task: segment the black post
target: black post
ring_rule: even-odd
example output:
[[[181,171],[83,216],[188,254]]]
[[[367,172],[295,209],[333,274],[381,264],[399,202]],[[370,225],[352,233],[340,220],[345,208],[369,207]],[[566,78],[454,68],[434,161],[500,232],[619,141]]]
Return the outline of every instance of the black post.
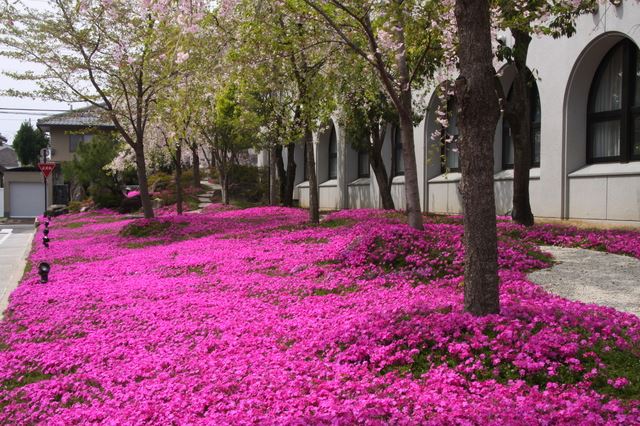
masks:
[[[47,178],[48,177],[44,176],[44,199],[45,201],[44,212],[43,214],[46,220],[47,214]]]

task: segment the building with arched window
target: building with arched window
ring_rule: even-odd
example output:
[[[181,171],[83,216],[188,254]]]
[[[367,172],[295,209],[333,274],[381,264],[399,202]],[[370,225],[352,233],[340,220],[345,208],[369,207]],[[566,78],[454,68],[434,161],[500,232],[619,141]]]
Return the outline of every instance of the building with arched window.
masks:
[[[532,167],[530,171],[530,196],[533,213],[537,217],[640,222],[640,49],[640,5],[633,1],[599,3],[596,12],[578,17],[575,35],[556,39],[543,36],[534,38],[530,46],[527,65],[532,75],[530,86],[531,111]],[[457,106],[454,98],[447,99],[448,126],[444,129],[435,116],[441,100],[433,93],[427,94],[428,106],[424,119],[413,130],[422,208],[425,212],[455,214],[463,213],[459,191]],[[381,207],[375,176],[365,163],[369,161],[366,155],[353,149],[353,141],[348,141],[337,114],[332,121],[314,135],[321,208],[329,210],[344,208]],[[497,214],[507,214],[511,211],[513,192],[513,145],[509,122],[500,118],[494,138],[494,176]],[[392,196],[398,209],[404,208],[404,167],[400,134],[396,125],[388,124],[383,147],[383,159],[391,182]],[[510,96],[515,70],[505,64],[498,72],[503,91]],[[301,206],[308,205],[308,184],[301,182],[297,189]]]

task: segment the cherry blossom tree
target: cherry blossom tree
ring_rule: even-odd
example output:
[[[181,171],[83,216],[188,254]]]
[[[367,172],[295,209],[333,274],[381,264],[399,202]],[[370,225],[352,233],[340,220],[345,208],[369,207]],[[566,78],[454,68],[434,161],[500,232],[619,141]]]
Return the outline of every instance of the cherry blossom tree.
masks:
[[[414,88],[423,86],[428,77],[433,73],[440,61],[441,18],[445,16],[442,2],[436,1],[393,0],[387,2],[352,0],[333,0],[327,1],[303,0],[307,4],[334,34],[339,42],[347,46],[367,63],[375,73],[382,89],[397,112],[401,136],[405,175],[406,209],[410,225],[417,229],[422,229],[423,223],[419,195],[418,179],[414,145]]]
[[[4,56],[40,65],[42,72],[9,73],[14,78],[35,81],[39,89],[26,93],[10,91],[9,95],[34,96],[68,102],[85,102],[100,108],[109,116],[120,135],[134,151],[142,202],[145,217],[153,217],[148,188],[144,151],[146,129],[154,109],[157,96],[181,72],[181,65],[189,56],[181,47],[183,34],[196,34],[204,7],[199,1],[187,0],[170,1],[166,0],[50,0],[45,8],[33,8],[20,1],[3,4],[0,14],[0,45],[7,46],[0,53]]]

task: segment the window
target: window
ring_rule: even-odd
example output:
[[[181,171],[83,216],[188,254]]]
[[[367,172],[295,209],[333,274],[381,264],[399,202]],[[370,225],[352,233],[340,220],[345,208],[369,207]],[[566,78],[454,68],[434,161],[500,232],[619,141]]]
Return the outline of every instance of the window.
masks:
[[[370,174],[369,151],[367,149],[363,149],[358,152],[358,178],[369,178]]]
[[[612,48],[607,54],[601,63],[594,78],[589,95],[587,141],[587,158],[589,163],[640,160],[640,64],[638,58],[638,49],[630,40],[624,40]]]
[[[328,178],[329,180],[337,178],[337,135],[335,130],[335,126],[332,126],[329,142],[328,153]]]
[[[459,130],[457,126],[458,113],[457,109],[457,105],[454,99],[452,97],[447,106],[448,114],[449,118],[448,123],[448,127],[443,129],[442,134],[442,149],[441,154],[444,160],[442,164],[442,172],[457,172],[460,170],[459,161],[459,149],[458,144],[459,134]]]
[[[541,125],[541,109],[539,92],[533,76],[529,76],[531,84],[530,88],[531,110],[531,121],[530,119],[531,131],[532,167],[540,167],[540,161]],[[514,166],[514,151],[511,128],[507,120],[503,118],[503,128],[502,137],[503,141],[502,162],[503,169],[512,169]],[[512,99],[513,91],[510,90],[508,96],[509,103]]]
[[[304,141],[303,144],[303,181],[308,181],[309,179],[307,164],[308,156],[307,149],[307,145]]]
[[[76,152],[80,144],[84,142],[88,142],[92,140],[93,136],[92,134],[83,134],[73,133],[69,135],[69,152],[72,153]]]
[[[393,176],[399,176],[404,175],[405,170],[404,168],[403,151],[401,135],[400,127],[395,124],[393,128],[392,151],[392,160]]]

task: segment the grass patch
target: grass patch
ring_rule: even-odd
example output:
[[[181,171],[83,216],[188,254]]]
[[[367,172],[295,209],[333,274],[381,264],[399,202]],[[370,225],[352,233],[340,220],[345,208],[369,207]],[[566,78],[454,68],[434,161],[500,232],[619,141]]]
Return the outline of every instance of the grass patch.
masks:
[[[165,242],[161,240],[148,240],[150,241],[132,242],[126,243],[123,245],[127,248],[131,249],[135,249],[149,247],[161,245]]]
[[[341,286],[333,288],[318,288],[313,290],[312,295],[317,296],[324,296],[332,294],[335,295],[344,295],[356,292],[360,289],[356,284],[349,286]]]
[[[75,229],[80,228],[87,224],[87,222],[84,222],[80,221],[78,222],[70,222],[61,226],[61,228]]]
[[[171,222],[155,220],[151,220],[137,221],[129,224],[120,231],[120,235],[126,237],[145,237],[161,235],[165,233],[171,226]]]
[[[29,372],[15,379],[6,380],[2,382],[2,387],[8,391],[31,384],[50,379],[53,375],[44,373],[36,370],[36,371]]]
[[[331,219],[333,220],[328,220],[322,221],[316,226],[323,228],[337,228],[351,225],[355,223],[356,222],[352,219]]]

